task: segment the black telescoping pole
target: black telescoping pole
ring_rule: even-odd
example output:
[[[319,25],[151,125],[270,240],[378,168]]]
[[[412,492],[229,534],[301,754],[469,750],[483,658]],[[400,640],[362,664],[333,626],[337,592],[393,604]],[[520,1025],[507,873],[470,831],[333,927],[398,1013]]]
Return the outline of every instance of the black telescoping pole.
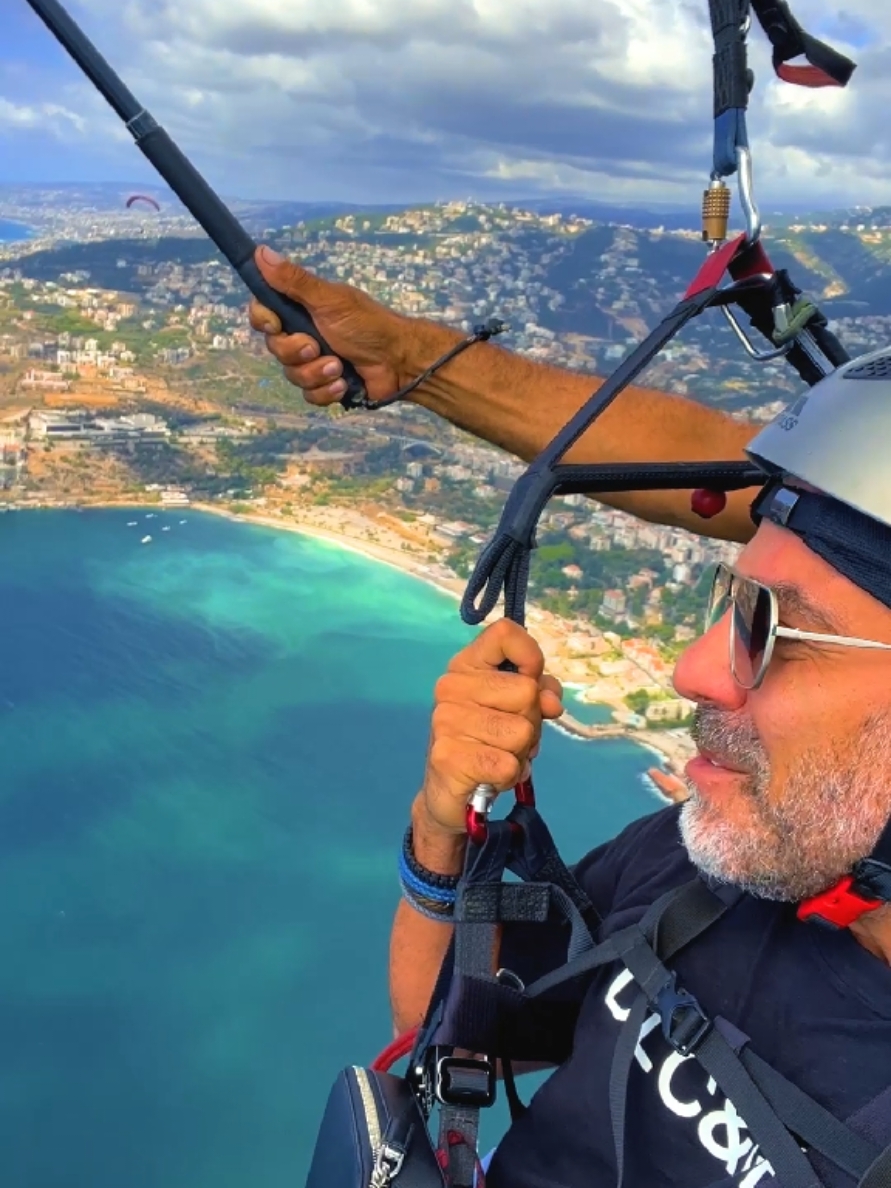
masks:
[[[167,133],[136,99],[58,0],[27,0],[28,4],[124,122],[141,151],[206,232],[258,300],[278,316],[285,332],[309,334],[318,342],[323,355],[335,354],[323,339],[305,307],[271,288],[260,273],[254,258],[256,243]],[[363,407],[368,403],[365,385],[351,363],[343,359],[347,389],[341,401],[346,408]]]

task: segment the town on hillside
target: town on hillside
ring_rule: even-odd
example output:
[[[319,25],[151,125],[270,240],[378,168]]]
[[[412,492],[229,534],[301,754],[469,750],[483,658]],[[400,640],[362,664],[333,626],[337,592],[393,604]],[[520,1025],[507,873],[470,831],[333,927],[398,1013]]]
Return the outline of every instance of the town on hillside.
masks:
[[[498,520],[504,497],[524,467],[408,403],[374,414],[312,409],[285,380],[246,321],[246,296],[240,282],[184,214],[162,211],[155,221],[98,209],[65,193],[36,211],[21,193],[0,195],[0,218],[21,219],[35,230],[29,239],[0,245],[0,510],[42,506],[135,505],[196,506],[341,538],[458,593]],[[493,314],[510,323],[506,345],[532,358],[603,375],[666,313],[703,258],[699,232],[601,224],[583,214],[541,213],[506,206],[451,202],[411,210],[334,213],[261,230],[263,239],[322,273],[357,285],[399,310],[467,328]],[[543,518],[530,581],[531,616],[561,677],[582,689],[584,702],[611,709],[607,720],[572,709],[575,728],[592,735],[619,727],[679,736],[692,708],[671,690],[672,662],[700,628],[710,575],[719,560],[733,561],[736,547],[640,521],[579,495],[554,499]],[[883,344],[891,332],[891,219],[875,212],[862,223],[791,223],[778,231],[771,255],[806,280],[852,354]],[[663,354],[642,381],[727,408],[741,417],[766,421],[798,393],[800,382],[782,362],[755,364],[717,315]]]

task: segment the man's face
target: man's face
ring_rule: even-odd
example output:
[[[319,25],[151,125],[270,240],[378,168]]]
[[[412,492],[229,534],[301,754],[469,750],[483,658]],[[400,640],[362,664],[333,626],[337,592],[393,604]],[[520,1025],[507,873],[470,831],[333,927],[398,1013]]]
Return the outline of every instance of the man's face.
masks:
[[[691,796],[681,809],[681,835],[692,860],[702,871],[770,899],[798,901],[826,889],[872,849],[891,812],[891,652],[778,639],[761,687],[746,691],[734,682],[729,665],[729,614],[682,655],[673,678],[678,693],[698,704],[691,734],[701,754],[686,769]],[[833,570],[789,532],[764,522],[737,562],[737,571],[769,586],[791,586],[793,595],[779,598],[779,622],[783,626],[891,643],[891,612]]]

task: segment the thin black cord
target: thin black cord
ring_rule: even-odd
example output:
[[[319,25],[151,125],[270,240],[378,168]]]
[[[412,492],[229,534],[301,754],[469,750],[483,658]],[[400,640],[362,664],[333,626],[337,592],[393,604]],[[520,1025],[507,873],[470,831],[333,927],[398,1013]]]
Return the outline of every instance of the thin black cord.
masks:
[[[364,407],[369,410],[378,410],[388,406],[404,398],[432,376],[436,371],[470,346],[487,340],[507,330],[508,324],[496,318],[490,318],[486,323],[475,326],[471,335],[456,345],[424,371],[420,376],[391,395],[378,401],[368,402]]]

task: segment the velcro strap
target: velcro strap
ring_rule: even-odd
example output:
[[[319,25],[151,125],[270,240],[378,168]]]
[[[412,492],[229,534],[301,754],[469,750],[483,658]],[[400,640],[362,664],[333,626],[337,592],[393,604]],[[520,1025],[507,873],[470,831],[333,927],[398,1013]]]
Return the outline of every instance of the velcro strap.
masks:
[[[512,884],[503,883],[469,885],[463,889],[456,905],[455,917],[457,921],[471,923],[488,923],[511,922],[542,923],[547,922],[551,898],[550,884],[542,883]]]

